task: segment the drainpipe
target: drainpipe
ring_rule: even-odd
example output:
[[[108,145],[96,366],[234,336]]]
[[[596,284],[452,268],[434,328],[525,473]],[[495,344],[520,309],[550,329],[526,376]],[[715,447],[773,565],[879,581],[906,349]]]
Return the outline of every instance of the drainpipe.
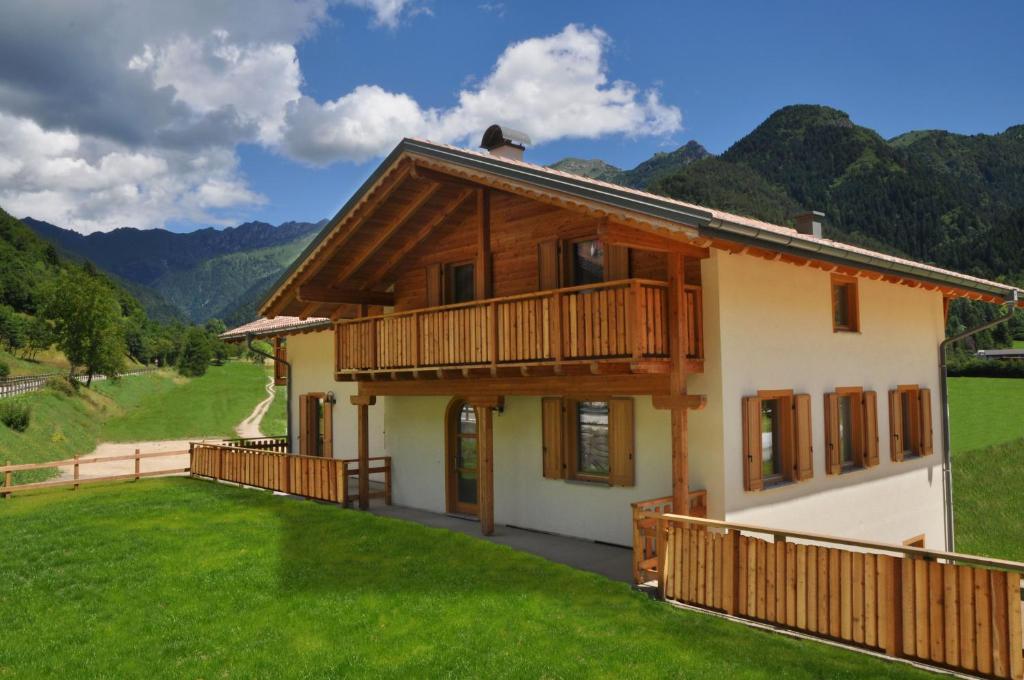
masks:
[[[286,371],[286,433],[287,445],[290,450],[291,444],[291,409],[292,385],[291,366],[289,362],[262,351],[253,346],[252,342],[255,337],[250,333],[246,335],[246,346],[252,352],[260,356],[270,359],[274,362],[285,365]]]
[[[994,319],[967,330],[957,335],[944,339],[939,346],[940,390],[943,443],[943,467],[942,471],[945,512],[944,516],[946,551],[955,552],[953,498],[951,463],[951,444],[947,380],[947,349],[949,345],[1005,322],[1011,318],[1018,300],[1018,290],[1012,290],[1006,293],[1004,304],[1006,313]]]

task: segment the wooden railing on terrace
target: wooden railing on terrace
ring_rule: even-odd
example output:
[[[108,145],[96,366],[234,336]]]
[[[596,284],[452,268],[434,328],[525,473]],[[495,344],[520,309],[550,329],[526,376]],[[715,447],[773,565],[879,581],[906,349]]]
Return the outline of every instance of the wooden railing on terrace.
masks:
[[[315,457],[222,445],[193,442],[190,446],[191,474],[239,484],[348,505],[359,496],[348,491],[348,478],[358,475],[358,460]],[[369,498],[383,498],[386,504],[391,504],[391,457],[371,457],[370,474],[383,473],[382,490],[369,493]]]
[[[336,373],[410,370],[449,367],[480,367],[504,365],[556,364],[585,361],[666,359],[669,355],[667,283],[653,280],[631,279],[592,285],[571,287],[339,322],[336,331]],[[703,357],[700,286],[686,286],[685,293],[689,329],[684,341],[688,359],[700,361]]]
[[[274,436],[272,437],[248,438],[233,438],[225,440],[224,445],[235,448],[250,449],[283,453],[288,453],[288,439],[283,436]]]
[[[865,647],[895,657],[903,657],[979,675],[1017,679],[1024,678],[1024,637],[1022,633],[1021,580],[1024,564],[973,556],[732,523],[637,509],[634,522],[654,525],[654,542],[636,542],[634,563],[656,557],[657,567],[638,576],[638,581],[653,575],[662,598]],[[646,505],[657,509],[657,500]]]

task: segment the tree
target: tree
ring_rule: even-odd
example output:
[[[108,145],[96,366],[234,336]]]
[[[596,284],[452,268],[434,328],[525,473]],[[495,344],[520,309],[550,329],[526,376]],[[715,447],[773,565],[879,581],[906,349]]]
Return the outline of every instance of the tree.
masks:
[[[178,358],[178,371],[183,375],[195,377],[203,375],[206,371],[211,359],[212,352],[208,336],[201,327],[193,327],[187,334],[184,345]]]
[[[86,386],[91,386],[92,374],[97,373],[115,375],[122,370],[126,348],[119,300],[107,281],[93,272],[77,267],[64,271],[47,293],[44,310],[46,317],[52,320],[57,344],[67,357],[71,365],[70,373],[72,377],[77,366],[85,367],[89,374]]]
[[[33,359],[39,351],[49,348],[54,343],[54,335],[53,330],[50,324],[46,319],[37,316],[26,318],[24,325],[24,338],[23,351],[26,358]]]
[[[14,351],[22,347],[24,343],[24,320],[11,306],[0,304],[0,342],[10,351]]]

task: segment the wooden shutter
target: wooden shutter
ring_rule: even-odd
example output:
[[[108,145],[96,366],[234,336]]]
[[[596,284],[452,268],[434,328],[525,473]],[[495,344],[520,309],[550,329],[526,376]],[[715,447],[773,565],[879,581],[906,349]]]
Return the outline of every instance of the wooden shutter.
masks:
[[[889,397],[890,442],[891,460],[895,462],[899,462],[903,461],[903,440],[904,434],[902,431],[902,405],[899,390],[889,390]]]
[[[616,486],[634,486],[635,480],[634,400],[630,397],[609,399],[609,484]]]
[[[825,435],[826,457],[826,473],[832,475],[841,473],[841,466],[839,420],[838,393],[827,393],[824,400],[825,406]]]
[[[555,238],[538,243],[538,290],[545,290],[554,289],[560,287],[559,266],[559,241]]]
[[[606,247],[606,271],[605,280],[610,281],[630,278],[630,269],[629,265],[630,257],[630,252],[628,247],[619,245],[612,245]]]
[[[813,451],[810,394],[799,394],[794,396],[794,480],[803,481],[813,477]]]
[[[757,491],[763,488],[761,461],[762,454],[761,443],[760,421],[761,401],[759,397],[744,397],[742,401],[743,417],[743,459],[744,481],[745,491]]]
[[[933,452],[933,443],[932,420],[930,388],[921,388],[918,393],[920,434],[919,440],[920,444],[920,455],[931,455]]]
[[[443,304],[442,298],[443,294],[443,267],[438,263],[425,266],[427,307],[435,307]]]
[[[323,401],[324,421],[323,441],[324,441],[322,456],[326,458],[333,458],[333,405],[328,397],[325,396]]]
[[[565,477],[564,429],[563,401],[559,398],[547,397],[541,399],[542,411],[542,445],[543,477],[551,479],[561,479]]]
[[[868,467],[878,466],[879,462],[879,452],[877,406],[877,394],[873,391],[867,391],[862,394],[862,409],[864,428],[863,457],[863,466]]]

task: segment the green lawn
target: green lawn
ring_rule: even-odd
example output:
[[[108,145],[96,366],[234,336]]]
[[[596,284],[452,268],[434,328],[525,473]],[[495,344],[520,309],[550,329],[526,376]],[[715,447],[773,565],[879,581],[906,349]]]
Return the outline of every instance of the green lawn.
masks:
[[[180,477],[25,496],[0,503],[0,533],[4,538],[4,556],[0,563],[2,643],[0,647],[0,677],[126,677],[237,678],[420,677],[796,678],[929,677],[923,671],[813,642],[796,640],[655,602],[625,585],[466,536],[307,501],[301,501]]]
[[[1024,340],[1014,340],[1012,343],[1012,347],[1018,349],[1024,349]]]
[[[116,382],[93,383],[97,390],[115,400],[125,408],[124,415],[105,422],[100,433],[101,441],[138,441],[233,435],[235,426],[243,420],[263,397],[266,374],[263,367],[249,362],[233,361],[221,366],[211,366],[203,377],[185,379],[172,372],[162,372],[151,383],[128,377]]]
[[[972,450],[1024,437],[1024,379],[1002,378],[950,378],[949,383],[951,449],[955,452]],[[940,436],[939,426],[936,422],[936,437]]]
[[[956,524],[956,548],[960,552],[1024,561],[1024,467],[1024,438],[967,452],[953,451],[953,487]]]

